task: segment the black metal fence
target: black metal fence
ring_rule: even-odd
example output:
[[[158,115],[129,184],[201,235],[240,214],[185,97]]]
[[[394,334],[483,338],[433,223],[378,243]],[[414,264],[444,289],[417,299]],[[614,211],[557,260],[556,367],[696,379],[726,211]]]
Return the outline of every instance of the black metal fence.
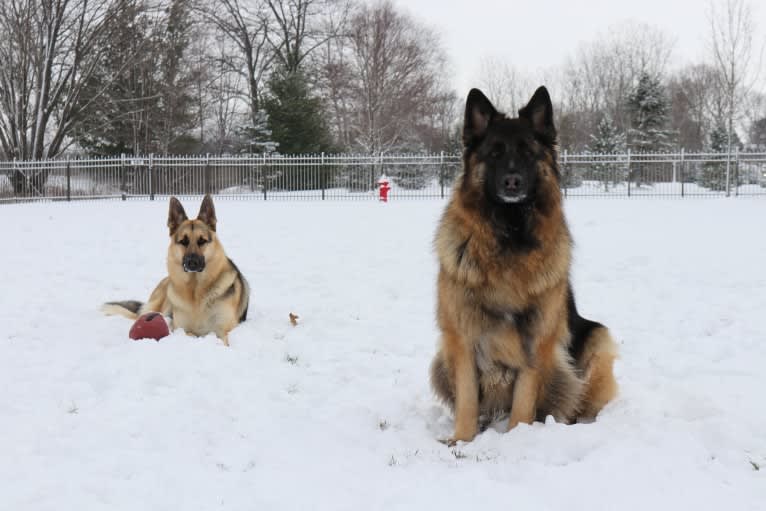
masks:
[[[40,161],[0,161],[0,203],[44,200],[153,199],[158,196],[195,196],[210,192],[220,198],[275,200],[376,200],[379,196],[379,181],[388,180],[390,200],[446,197],[461,168],[462,158],[458,155],[440,154],[354,155],[348,154],[285,156],[163,156],[63,159]],[[766,195],[766,153],[716,153],[618,154],[606,155],[563,152],[560,156],[563,189],[566,197],[680,197]]]

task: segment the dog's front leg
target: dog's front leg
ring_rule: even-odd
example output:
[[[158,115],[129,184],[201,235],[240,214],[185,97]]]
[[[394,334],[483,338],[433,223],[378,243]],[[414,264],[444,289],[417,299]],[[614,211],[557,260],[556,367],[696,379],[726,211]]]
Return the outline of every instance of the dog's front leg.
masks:
[[[479,407],[479,399],[478,378],[474,350],[472,346],[458,335],[450,335],[446,340],[450,344],[446,350],[451,358],[448,362],[454,372],[455,394],[455,425],[454,436],[447,442],[451,445],[458,441],[471,441],[476,436],[478,429]]]
[[[527,367],[519,371],[514,385],[513,392],[512,406],[509,424],[509,429],[512,429],[520,423],[524,423],[531,424],[534,420],[536,412],[539,389],[539,385],[540,377],[537,369]]]

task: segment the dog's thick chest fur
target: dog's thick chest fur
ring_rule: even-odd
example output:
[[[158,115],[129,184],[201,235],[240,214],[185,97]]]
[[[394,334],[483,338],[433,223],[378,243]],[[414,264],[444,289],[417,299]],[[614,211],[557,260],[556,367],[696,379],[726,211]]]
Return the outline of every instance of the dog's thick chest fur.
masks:
[[[221,279],[226,281],[218,283],[206,292],[195,293],[184,286],[174,286],[172,280],[168,289],[168,298],[171,305],[171,314],[174,327],[181,328],[188,334],[199,336],[220,332],[236,321],[237,309],[225,301],[229,297],[234,298],[234,279],[237,274],[227,274]],[[202,299],[196,299],[195,294],[201,294]]]

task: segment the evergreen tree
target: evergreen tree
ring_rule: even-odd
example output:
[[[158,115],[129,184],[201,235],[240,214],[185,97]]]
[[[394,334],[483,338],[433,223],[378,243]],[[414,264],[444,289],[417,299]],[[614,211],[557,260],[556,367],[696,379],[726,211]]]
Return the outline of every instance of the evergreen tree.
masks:
[[[762,118],[753,122],[749,131],[749,142],[755,150],[762,151],[766,149],[766,118]]]
[[[240,126],[237,130],[237,134],[241,139],[240,143],[242,148],[241,152],[256,154],[264,154],[268,155],[277,151],[279,144],[272,139],[272,131],[269,125],[268,115],[265,111],[261,110],[257,112],[255,123],[250,123]]]
[[[79,118],[74,130],[76,141],[89,152],[104,155],[125,153],[132,154],[178,152],[193,152],[198,144],[187,134],[195,118],[193,110],[194,100],[191,91],[194,82],[193,69],[184,62],[192,33],[191,10],[188,0],[172,0],[161,16],[149,13],[141,0],[125,0],[116,14],[118,29],[107,42],[97,69],[85,87],[86,93],[82,95],[89,104],[87,114]]]
[[[709,161],[703,164],[702,171],[700,175],[699,184],[713,191],[726,191],[726,180],[728,141],[728,134],[725,120],[719,120],[713,127],[709,136],[709,148],[710,152],[721,154],[720,159],[716,161]],[[737,187],[740,183],[736,166],[736,162],[732,161],[729,164],[729,171],[730,177],[729,182],[731,187]],[[735,130],[732,134],[732,151],[742,146],[741,142]]]
[[[596,133],[590,135],[591,141],[589,151],[601,155],[615,155],[625,151],[625,135],[619,131],[608,114],[605,114],[597,126]],[[599,180],[604,184],[605,191],[608,191],[610,181],[615,184],[622,179],[618,179],[619,167],[618,163],[608,162],[599,162],[594,164],[592,178]]]
[[[592,152],[598,154],[613,154],[625,152],[625,135],[619,131],[609,115],[607,114],[603,116],[596,129],[596,133],[590,135],[591,141],[589,149]]]
[[[159,151],[163,153],[180,153],[194,145],[193,139],[186,134],[194,125],[197,116],[193,110],[195,102],[192,92],[199,70],[187,64],[188,52],[193,29],[190,0],[171,0],[165,12],[166,16],[163,29],[160,33],[160,44],[162,55],[160,66],[160,82],[162,117],[162,125],[159,137]]]
[[[330,150],[330,134],[325,122],[321,99],[312,96],[307,78],[301,70],[288,72],[283,69],[277,69],[268,82],[269,93],[264,102],[264,108],[268,116],[268,122],[272,132],[273,140],[278,143],[280,154],[311,154]]]
[[[627,99],[627,105],[630,116],[629,145],[632,150],[643,152],[658,152],[669,149],[671,145],[672,132],[667,129],[669,108],[669,103],[660,80],[647,73],[642,73],[638,83]]]
[[[159,119],[155,114],[159,109],[159,85],[155,77],[153,61],[158,57],[153,23],[146,14],[140,0],[129,0],[122,4],[115,15],[117,29],[107,41],[97,68],[85,86],[84,96],[92,103],[85,115],[80,116],[74,130],[74,139],[89,153],[101,155],[138,154],[149,150],[149,141],[156,139],[156,128],[159,124]],[[127,66],[123,59],[127,55],[134,56]]]

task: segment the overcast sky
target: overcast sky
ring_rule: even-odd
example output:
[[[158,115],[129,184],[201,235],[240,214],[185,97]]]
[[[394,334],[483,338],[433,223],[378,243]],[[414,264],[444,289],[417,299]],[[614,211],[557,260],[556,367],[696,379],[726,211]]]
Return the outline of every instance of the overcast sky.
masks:
[[[437,30],[448,53],[455,78],[453,82],[461,94],[477,84],[471,79],[479,72],[479,61],[483,55],[505,58],[521,71],[533,73],[540,70],[559,66],[580,42],[590,40],[613,24],[628,20],[642,21],[658,27],[675,37],[674,63],[698,61],[704,57],[709,28],[707,17],[708,0],[440,0],[394,0],[396,4],[421,21]],[[766,0],[751,0],[753,15],[761,41],[766,35]]]

